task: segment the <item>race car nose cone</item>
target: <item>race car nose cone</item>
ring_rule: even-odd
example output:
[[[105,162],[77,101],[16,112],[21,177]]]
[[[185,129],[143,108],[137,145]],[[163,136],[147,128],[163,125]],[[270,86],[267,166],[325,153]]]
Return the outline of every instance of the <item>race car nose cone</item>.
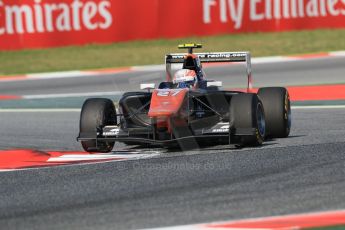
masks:
[[[161,90],[159,89],[153,91],[152,96],[150,108],[148,115],[148,116],[152,118],[163,117],[170,117],[178,114],[179,111],[183,105],[188,89],[165,89]]]

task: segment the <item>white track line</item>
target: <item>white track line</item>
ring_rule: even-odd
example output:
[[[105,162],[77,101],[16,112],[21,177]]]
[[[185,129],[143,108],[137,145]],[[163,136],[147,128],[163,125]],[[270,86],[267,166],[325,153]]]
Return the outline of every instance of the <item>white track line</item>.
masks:
[[[147,159],[154,158],[161,155],[158,151],[153,151],[152,153],[146,154],[141,154],[139,155],[144,155],[146,156],[141,156],[134,158],[128,158],[119,160],[113,159],[101,159],[100,161],[92,162],[91,162],[87,160],[77,162],[79,163],[74,163],[56,166],[46,166],[29,168],[11,169],[0,169],[0,173],[2,172],[7,173],[5,172],[25,171],[44,170],[50,169],[53,168],[59,168],[72,167],[90,165],[94,165],[105,164],[116,161],[117,162],[130,161],[134,161],[143,159]],[[54,161],[57,163],[67,163],[67,161]]]
[[[317,215],[329,215],[333,214],[336,215],[340,215],[345,214],[345,210],[333,210],[329,211],[325,211],[305,213],[290,214],[286,215],[282,215],[263,217],[244,219],[224,221],[222,222],[214,222],[198,224],[186,225],[167,227],[156,228],[144,229],[147,230],[226,230],[224,229],[231,230],[272,230],[277,229],[281,230],[302,229],[302,227],[297,225],[298,226],[276,227],[258,228],[254,226],[250,227],[227,227],[221,228],[216,225],[245,224],[249,224],[253,222],[265,223],[265,221],[280,221],[280,223],[289,223],[293,221],[288,219],[293,218],[309,217]]]
[[[84,93],[73,93],[55,94],[50,94],[32,95],[26,95],[20,96],[24,99],[39,99],[56,98],[60,98],[75,97],[79,97],[98,96],[106,96],[121,95],[124,93],[120,91],[112,91],[110,92],[102,92]]]
[[[299,61],[300,59],[292,57],[277,56],[273,56],[271,57],[266,57],[256,58],[252,58],[252,64],[262,64],[275,63],[288,62],[295,61]]]
[[[345,56],[345,51],[336,51],[328,53],[331,55],[329,56],[343,57]]]
[[[161,228],[145,229],[142,230],[277,230],[278,228],[240,228],[242,227],[236,228],[232,228],[234,227],[229,228],[225,228],[215,227],[217,228],[202,226],[204,225],[198,225],[192,226],[183,226],[171,227]],[[279,230],[283,230],[300,229],[298,228],[280,228],[279,229]]]
[[[32,80],[49,79],[68,78],[72,78],[86,76],[91,76],[94,74],[84,71],[67,71],[63,72],[53,72],[43,73],[29,74],[26,75],[28,80]]]
[[[131,70],[134,71],[163,71],[167,68],[166,67],[165,65],[145,65],[143,66],[135,66],[131,67]]]
[[[87,154],[82,155],[80,154],[68,154],[57,157],[53,157],[49,158],[47,162],[62,162],[85,161],[106,160],[121,160],[138,159],[149,158],[154,156],[158,156],[155,154],[127,154],[129,155],[121,154],[106,154],[108,155],[102,154],[93,154],[95,155]]]
[[[44,113],[67,112],[79,112],[82,110],[80,109],[69,108],[53,109],[49,109],[51,108],[45,109],[27,109],[23,108],[25,109],[0,109],[0,113]]]
[[[292,109],[345,109],[345,105],[318,105],[316,106],[292,106]]]

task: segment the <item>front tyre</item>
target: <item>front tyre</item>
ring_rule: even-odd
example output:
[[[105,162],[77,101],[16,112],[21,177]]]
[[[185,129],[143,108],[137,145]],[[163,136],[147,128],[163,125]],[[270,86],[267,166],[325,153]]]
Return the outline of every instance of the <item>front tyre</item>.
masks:
[[[251,94],[242,94],[234,95],[231,100],[230,109],[230,135],[233,135],[231,130],[235,130],[235,136],[229,138],[236,138],[240,145],[247,146],[259,146],[263,143],[266,131],[264,106],[256,94]]]
[[[80,117],[80,133],[86,134],[95,137],[97,136],[97,129],[109,125],[116,123],[116,112],[115,107],[112,101],[108,99],[100,98],[90,98],[85,101],[83,105]],[[81,141],[82,146],[85,151],[90,152],[102,152],[106,153],[112,151],[115,143],[114,141],[102,141],[90,140],[88,141]]]
[[[267,132],[267,136],[271,138],[285,138],[289,136],[291,127],[291,106],[289,94],[286,88],[280,87],[268,87],[266,88],[260,88],[258,92],[259,99],[261,99],[265,109],[266,120]]]

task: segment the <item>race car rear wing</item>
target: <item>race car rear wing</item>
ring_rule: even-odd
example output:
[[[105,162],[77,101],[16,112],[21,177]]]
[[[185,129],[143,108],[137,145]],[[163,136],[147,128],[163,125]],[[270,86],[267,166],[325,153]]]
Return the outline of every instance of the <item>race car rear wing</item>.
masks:
[[[252,88],[252,77],[251,60],[251,56],[250,52],[214,52],[210,53],[194,53],[195,56],[196,54],[199,58],[201,63],[228,63],[243,62],[247,65],[246,66],[248,81],[247,89],[249,92]],[[173,53],[175,54],[170,54],[166,55],[165,59],[166,65],[166,70],[168,79],[170,82],[172,78],[171,73],[171,65],[173,64],[184,63],[185,58],[186,54],[182,53]]]

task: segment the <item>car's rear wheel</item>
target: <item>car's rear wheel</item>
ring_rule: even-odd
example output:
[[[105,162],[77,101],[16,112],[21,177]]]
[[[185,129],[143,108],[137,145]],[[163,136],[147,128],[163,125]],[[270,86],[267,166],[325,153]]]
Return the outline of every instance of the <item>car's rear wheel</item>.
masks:
[[[233,96],[231,100],[230,107],[230,139],[233,138],[237,139],[237,144],[244,146],[257,146],[262,145],[265,135],[266,130],[265,117],[265,113],[264,108],[262,103],[256,94],[239,94]]]
[[[274,138],[285,138],[289,136],[291,127],[291,107],[289,94],[286,88],[280,87],[270,87],[266,88],[260,88],[258,92],[258,96],[262,101],[265,110],[267,131],[267,137]]]
[[[81,133],[95,137],[97,136],[97,128],[102,128],[102,127],[116,123],[116,112],[115,107],[112,101],[108,99],[100,98],[92,98],[86,100],[83,105],[80,118],[80,133]],[[115,142],[113,141],[103,141],[90,140],[86,141],[81,141],[82,146],[85,151],[90,152],[109,152],[113,149]]]

